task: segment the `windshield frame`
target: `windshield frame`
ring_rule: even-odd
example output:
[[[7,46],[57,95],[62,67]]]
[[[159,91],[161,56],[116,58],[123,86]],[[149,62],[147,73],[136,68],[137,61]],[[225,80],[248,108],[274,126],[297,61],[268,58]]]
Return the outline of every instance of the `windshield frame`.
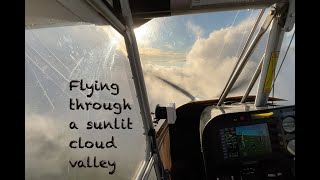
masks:
[[[152,137],[149,133],[155,132],[153,125],[152,120],[146,88],[143,74],[139,54],[138,47],[133,29],[133,24],[130,6],[128,1],[120,1],[122,12],[126,22],[126,26],[115,16],[111,10],[100,1],[96,0],[88,0],[89,3],[109,22],[111,26],[119,32],[124,38],[125,42],[131,69],[136,92],[139,105],[141,111],[141,115],[144,127],[146,138],[146,152],[145,161],[137,172],[135,179],[140,179],[145,176],[145,172],[150,170],[152,166],[148,166],[154,158],[154,151],[158,151],[156,143],[151,142],[153,141]],[[162,164],[160,158],[159,158],[157,163],[154,162],[157,176],[159,178],[158,174],[160,173],[160,167],[155,164]]]

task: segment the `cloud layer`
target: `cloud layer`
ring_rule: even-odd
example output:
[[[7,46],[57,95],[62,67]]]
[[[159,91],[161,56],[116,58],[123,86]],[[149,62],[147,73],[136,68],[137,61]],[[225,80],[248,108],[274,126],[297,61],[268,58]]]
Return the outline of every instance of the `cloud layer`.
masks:
[[[237,60],[241,38],[247,35],[252,24],[252,21],[244,21],[236,26],[234,26],[214,31],[206,38],[200,36],[198,29],[201,33],[200,27],[189,23],[186,26],[192,30],[197,38],[189,52],[184,55],[186,60],[184,66],[180,67],[173,66],[169,67],[160,66],[153,64],[144,65],[145,77],[149,98],[151,108],[159,103],[164,105],[170,102],[175,102],[178,106],[190,101],[188,98],[152,76],[153,75],[160,76],[174,83],[190,92],[194,95],[202,99],[217,98],[220,94]],[[249,80],[248,79],[254,71],[259,59],[252,58],[249,62],[239,78]],[[142,62],[145,57],[141,56]],[[242,89],[246,88],[246,84]]]
[[[202,28],[187,21],[186,26],[195,34],[196,40],[192,46],[191,50],[185,54],[185,61],[183,67],[175,66],[162,66],[155,63],[145,63],[147,59],[152,59],[151,55],[146,58],[143,53],[141,57],[143,65],[150,106],[152,110],[158,104],[165,105],[174,101],[178,107],[179,106],[190,101],[186,96],[154,77],[154,75],[159,76],[181,87],[200,99],[210,99],[219,97],[227,81],[237,60],[243,45],[242,38],[246,39],[253,24],[253,21],[245,20],[235,26],[223,28],[218,30],[214,30],[208,37],[201,37]],[[291,48],[286,58],[286,62],[282,68],[276,83],[275,96],[289,100],[286,104],[294,104],[295,100],[294,81],[295,81],[294,74],[294,47]],[[239,89],[229,94],[229,96],[239,95],[243,95],[263,53],[267,42],[268,33],[266,33],[252,55],[243,71],[237,81],[244,82]],[[284,52],[287,47],[288,43],[284,42],[280,53],[278,66],[280,65]],[[250,93],[255,94],[257,89],[257,84]],[[162,57],[165,62],[167,56],[173,53],[168,51],[166,56]],[[163,52],[156,55],[158,59]],[[285,38],[288,38],[288,34],[286,34]],[[146,49],[142,48],[144,53]]]

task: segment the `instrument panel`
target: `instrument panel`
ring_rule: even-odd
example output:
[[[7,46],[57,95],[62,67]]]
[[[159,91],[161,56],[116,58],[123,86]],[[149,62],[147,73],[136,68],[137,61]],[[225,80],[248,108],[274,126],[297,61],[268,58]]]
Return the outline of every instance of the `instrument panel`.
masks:
[[[281,175],[285,174],[290,176],[289,165],[284,163],[290,163],[295,154],[295,106],[277,107],[270,107],[258,109],[252,106],[239,106],[228,106],[221,108],[209,107],[204,110],[201,116],[200,126],[201,148],[205,165],[206,171],[209,177],[225,175],[238,174],[242,172],[249,167],[254,170],[254,175],[259,168],[260,176],[268,176],[270,169],[277,169]]]

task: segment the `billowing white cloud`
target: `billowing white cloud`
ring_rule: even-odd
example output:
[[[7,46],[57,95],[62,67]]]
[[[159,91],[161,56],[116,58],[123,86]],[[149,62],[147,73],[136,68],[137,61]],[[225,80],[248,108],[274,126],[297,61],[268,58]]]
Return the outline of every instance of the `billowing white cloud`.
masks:
[[[189,22],[187,23],[187,27],[194,31],[198,38],[194,43],[190,51],[185,56],[186,61],[183,67],[174,67],[160,66],[153,64],[143,64],[145,73],[145,79],[151,108],[153,110],[157,103],[165,105],[171,102],[175,102],[179,106],[190,101],[190,99],[160,80],[155,78],[154,75],[159,76],[185,89],[195,96],[201,99],[211,99],[219,97],[236,62],[240,53],[240,42],[243,37],[247,37],[253,23],[253,21],[246,20],[232,27],[223,28],[212,32],[207,39],[200,36],[201,32],[196,33],[197,30],[201,30],[201,28]],[[234,92],[230,92],[229,96],[236,95],[243,95],[263,53],[264,48],[258,47],[247,64],[244,70],[237,81],[247,82]],[[276,81],[283,82],[281,81],[291,82],[289,86],[277,92],[287,95],[281,97],[292,99],[294,95],[294,91],[289,91],[288,87],[292,88],[292,83],[294,86],[294,78],[290,77],[285,77],[291,79],[288,81],[280,78]],[[251,92],[251,94],[255,94],[256,90],[256,86]],[[263,44],[267,38],[267,33],[262,41]],[[294,55],[286,58],[294,60]],[[294,67],[294,63],[289,65],[291,69]]]
[[[193,32],[196,37],[197,38],[201,38],[203,34],[203,30],[200,26],[196,25],[190,21],[188,21],[186,25],[187,27],[188,28]]]
[[[26,114],[25,128],[26,158],[26,179],[39,179],[51,177],[54,178],[62,174],[67,166],[64,166],[62,163],[69,153],[68,148],[64,147],[66,143],[62,141],[65,133],[61,132],[66,128],[61,125],[61,121],[56,121],[51,118],[42,116],[35,114]],[[37,172],[34,170],[37,169]]]
[[[178,60],[186,58],[184,57],[186,56],[182,53],[175,52],[171,51],[164,51],[160,49],[156,48],[140,48],[139,51],[140,57],[141,57],[145,60],[152,60],[157,59],[166,60],[166,59],[173,60],[171,59]]]
[[[145,152],[139,150],[138,146],[143,147],[144,136],[142,135],[134,137],[135,134],[140,132],[132,131],[133,133],[122,131],[117,132],[109,130],[99,131],[90,131],[80,128],[79,123],[75,120],[78,124],[79,130],[73,130],[69,129],[69,122],[56,114],[52,115],[32,113],[27,113],[25,123],[25,140],[26,148],[25,152],[26,160],[26,179],[31,180],[35,180],[46,179],[50,180],[59,179],[101,179],[126,179],[133,175],[143,160]],[[114,136],[117,149],[100,149],[94,148],[90,149],[86,148],[82,149],[72,149],[68,146],[70,141],[76,140],[80,137],[82,137],[83,145],[86,140],[95,141],[101,141],[106,142],[110,140],[111,135]],[[115,168],[112,165],[107,168],[72,168],[69,163],[69,161],[83,160],[85,165],[87,165],[87,157],[90,156],[90,161],[91,165],[95,155],[98,163],[102,160],[109,161],[112,163],[116,162],[115,173],[112,175],[107,174]],[[65,113],[64,117],[68,119],[69,114]],[[138,139],[137,137],[142,137]]]

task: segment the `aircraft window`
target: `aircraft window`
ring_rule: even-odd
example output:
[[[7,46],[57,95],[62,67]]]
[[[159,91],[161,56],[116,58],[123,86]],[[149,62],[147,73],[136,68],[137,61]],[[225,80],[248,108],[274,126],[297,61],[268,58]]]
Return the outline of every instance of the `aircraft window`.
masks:
[[[251,10],[245,10],[207,13],[156,18],[135,29],[143,69],[147,88],[150,106],[153,111],[157,104],[161,104],[166,105],[175,101],[177,107],[196,99],[205,100],[214,99],[219,97],[239,56],[259,12],[259,10]],[[294,76],[294,46],[292,45],[284,63],[276,83],[275,96],[280,97],[285,94],[289,104],[294,104],[294,78],[289,78]],[[256,68],[265,50],[268,37],[268,31],[264,36],[249,60],[229,96],[236,96],[243,95]],[[293,31],[286,34],[284,39],[283,48],[279,56],[279,66]],[[258,26],[257,33],[270,9],[267,9]],[[251,92],[252,95],[256,94],[257,84]],[[182,92],[177,87],[186,91],[190,94]],[[285,80],[282,75],[286,76]]]
[[[142,120],[133,81],[123,37],[110,26],[78,25],[74,26],[56,27],[51,28],[33,29],[27,26],[25,32],[25,112],[26,180],[55,179],[111,179],[131,179],[135,174],[146,158],[146,144]],[[75,104],[77,100],[83,104],[92,102],[111,104],[113,110],[95,110],[99,105],[89,106],[89,110],[71,110],[71,97]],[[87,129],[89,122],[111,122],[108,129]],[[73,120],[79,129],[70,129],[69,125]],[[74,88],[70,91],[69,84],[73,79],[81,82],[74,82]],[[96,148],[95,142],[104,144],[103,148]],[[78,161],[77,166],[73,169],[70,163],[74,163]],[[81,83],[87,86],[86,90],[81,89]],[[86,168],[78,166],[81,160]],[[104,83],[104,90],[96,90],[102,88],[100,83]],[[81,108],[79,105],[73,105],[73,109]],[[116,129],[115,121],[116,121],[120,129]],[[114,141],[107,147],[105,143]],[[105,164],[101,166],[101,160],[105,160]],[[90,168],[95,162],[97,167]],[[92,94],[92,85],[96,85]],[[92,149],[90,141],[95,145]],[[71,141],[75,141],[71,146]]]

